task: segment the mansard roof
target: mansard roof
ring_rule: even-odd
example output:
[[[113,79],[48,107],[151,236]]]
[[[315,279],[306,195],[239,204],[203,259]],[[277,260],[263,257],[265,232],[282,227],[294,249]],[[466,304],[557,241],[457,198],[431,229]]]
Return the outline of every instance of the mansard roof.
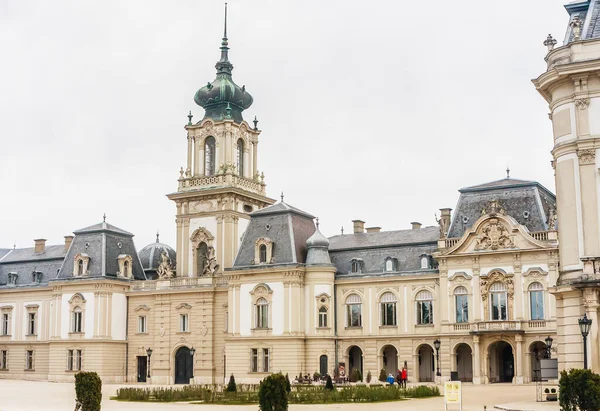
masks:
[[[575,40],[571,24],[575,18],[578,18],[582,23],[580,38],[582,40],[596,39],[600,37],[600,0],[578,0],[567,3],[565,7],[570,16],[564,41],[565,45]]]
[[[16,286],[33,286],[46,285],[52,279],[56,278],[58,272],[63,262],[66,253],[64,245],[50,245],[45,247],[45,251],[41,253],[35,253],[34,247],[28,248],[0,249],[0,287],[6,286],[8,282],[8,273],[16,273],[18,276]],[[39,283],[35,282],[32,274],[34,271],[42,274]]]

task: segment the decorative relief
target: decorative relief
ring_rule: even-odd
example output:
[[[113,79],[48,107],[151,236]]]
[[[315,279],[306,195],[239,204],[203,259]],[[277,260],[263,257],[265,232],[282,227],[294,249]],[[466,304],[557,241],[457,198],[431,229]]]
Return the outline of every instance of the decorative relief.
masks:
[[[584,149],[582,150],[577,150],[577,154],[579,159],[579,163],[583,165],[594,164],[595,162],[595,154],[596,154],[594,149]]]
[[[498,200],[492,200],[483,208],[481,214],[484,215],[488,214],[493,215],[499,214],[501,215],[505,215],[505,211],[500,204]]]
[[[160,279],[170,278],[174,276],[173,267],[172,269],[171,259],[164,248],[161,253],[161,261],[157,269],[157,273]]]
[[[483,228],[481,234],[479,234],[476,240],[477,242],[475,248],[476,251],[481,250],[494,250],[510,248],[514,247],[513,237],[505,226],[499,223],[498,219],[492,219]]]
[[[151,308],[146,305],[140,305],[134,309],[137,312],[142,311],[146,311],[146,312],[150,310],[150,309]]]
[[[192,202],[191,205],[191,209],[196,212],[204,212],[213,211],[217,210],[217,207],[214,201],[208,200],[200,200],[202,201]]]
[[[588,107],[590,102],[589,98],[583,98],[579,99],[576,99],[575,102],[575,106],[579,108],[581,110],[586,110]]]
[[[504,284],[506,288],[508,302],[508,320],[512,320],[513,307],[514,301],[514,280],[502,272],[496,271],[486,277],[480,279],[480,287],[481,297],[484,309],[484,318],[488,318],[489,305],[487,302],[490,288],[494,283],[499,282]]]
[[[550,208],[548,219],[548,230],[552,231],[557,229],[557,222],[558,218],[556,210],[554,208]]]
[[[192,308],[192,306],[190,304],[186,303],[181,303],[175,308],[179,310],[182,309],[186,309],[188,310]]]

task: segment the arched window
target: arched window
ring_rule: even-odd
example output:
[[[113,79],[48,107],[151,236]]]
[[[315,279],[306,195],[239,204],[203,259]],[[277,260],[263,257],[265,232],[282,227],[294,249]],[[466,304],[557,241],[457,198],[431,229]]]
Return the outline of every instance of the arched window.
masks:
[[[204,149],[205,155],[205,175],[209,176],[215,174],[216,152],[216,146],[214,137],[211,136],[205,139]]]
[[[421,258],[421,269],[428,269],[430,268],[429,261],[429,257],[426,255],[422,255]]]
[[[346,302],[347,323],[347,327],[362,327],[361,308],[362,305],[360,296],[356,294],[352,294],[347,297]]]
[[[327,355],[321,355],[319,359],[319,371],[321,376],[324,376],[328,374],[328,359]]]
[[[418,293],[416,297],[417,313],[417,325],[422,325],[433,324],[433,304],[432,306],[433,298],[432,293],[428,290],[423,290]]]
[[[262,263],[266,263],[267,261],[267,248],[265,244],[261,244],[259,248],[259,262]]]
[[[500,282],[496,282],[491,285],[490,290],[490,298],[491,316],[491,320],[499,320],[497,321],[507,320],[507,296],[506,287],[504,283]]]
[[[264,298],[260,297],[256,302],[256,328],[268,328],[268,301]]]
[[[456,319],[456,323],[468,323],[468,292],[466,288],[461,286],[455,288],[454,292],[455,298]]]
[[[361,273],[362,269],[362,260],[358,258],[355,258],[351,260],[351,273]]]
[[[196,256],[197,276],[202,276],[205,270],[208,258],[208,245],[204,242],[200,242],[196,252]]]
[[[77,274],[78,276],[82,276],[84,273],[84,264],[83,259],[79,259],[77,265]]]
[[[244,175],[244,142],[242,139],[238,139],[237,144],[237,161],[236,168],[238,175],[243,177]]]
[[[322,328],[327,327],[328,325],[328,312],[327,308],[323,306],[319,310],[319,327]]]
[[[531,320],[544,320],[544,288],[542,284],[538,282],[534,282],[528,287],[530,299]]]
[[[381,307],[381,326],[397,326],[396,317],[396,297],[392,292],[387,292],[382,295],[380,303]]]
[[[394,258],[388,257],[385,261],[385,271],[387,272],[391,272],[396,270]]]
[[[128,261],[124,261],[123,266],[123,276],[125,277],[129,277],[129,263]]]

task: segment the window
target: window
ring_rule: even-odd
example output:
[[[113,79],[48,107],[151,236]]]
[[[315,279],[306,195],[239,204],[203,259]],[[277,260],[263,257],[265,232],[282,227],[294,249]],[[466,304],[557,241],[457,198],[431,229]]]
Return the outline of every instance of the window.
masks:
[[[418,293],[416,297],[417,311],[417,325],[426,325],[433,324],[433,307],[432,305],[433,297],[432,293],[428,290],[423,290]]]
[[[77,307],[72,311],[72,322],[71,331],[74,333],[81,333],[82,331],[82,320],[83,318],[81,308]]]
[[[387,292],[382,295],[381,300],[381,326],[396,326],[396,297],[392,292]]]
[[[506,287],[504,283],[500,282],[495,282],[490,288],[490,296],[491,316],[491,320],[499,320],[497,321],[507,320],[507,298]]]
[[[129,277],[129,261],[124,261],[123,266],[123,276],[125,277]]]
[[[84,272],[84,263],[82,259],[79,259],[77,263],[77,275],[79,276],[83,276]]]
[[[238,175],[243,177],[244,175],[244,142],[242,139],[238,139],[237,144],[237,162],[236,167]]]
[[[14,272],[9,272],[8,275],[8,284],[11,285],[16,285],[17,283],[18,277],[18,273]]]
[[[394,258],[389,257],[385,259],[385,269],[384,267],[385,272],[392,272],[397,271],[397,260]]]
[[[257,300],[256,305],[256,318],[255,320],[256,328],[268,328],[268,301],[262,297]]]
[[[214,137],[210,136],[211,137],[206,138],[204,147],[205,151],[205,175],[209,176],[215,174],[215,161],[216,155],[215,157],[216,146]]]
[[[138,332],[141,333],[145,333],[147,332],[146,321],[146,316],[139,316],[138,319]]]
[[[466,288],[461,286],[455,288],[454,293],[455,297],[456,319],[456,323],[468,323],[468,292]]]
[[[34,312],[29,312],[28,315],[28,335],[36,335],[36,313]]]
[[[2,316],[2,322],[1,327],[2,325],[1,332],[2,330],[2,335],[7,336],[9,335],[10,329],[9,325],[10,323],[10,317],[8,313],[3,313]]]
[[[225,323],[224,331],[227,332],[228,332],[228,322],[229,324],[228,315],[228,311],[225,311],[224,316],[224,325]]]
[[[269,372],[270,369],[269,364],[270,357],[268,348],[264,348],[263,351],[263,372]]]
[[[251,371],[254,372],[258,372],[258,349],[252,349],[251,352]]]
[[[79,276],[77,277],[85,276],[87,272],[89,265],[90,258],[88,254],[84,253],[79,253],[74,256],[73,265],[74,263],[73,272],[73,276]]]
[[[531,316],[531,320],[544,320],[544,288],[542,284],[538,282],[533,282],[529,287],[530,302]]]
[[[362,327],[361,310],[361,298],[356,294],[352,294],[347,297],[346,301],[347,323],[347,327]]]
[[[0,351],[0,369],[6,370],[7,368],[8,370],[8,352],[7,350],[4,350]]]
[[[34,351],[32,350],[27,350],[26,352],[25,369],[28,370],[33,370],[34,368]]]
[[[362,269],[362,260],[356,258],[351,260],[351,273],[361,273]]]
[[[189,319],[188,314],[180,314],[180,332],[189,332]]]
[[[262,263],[266,263],[267,261],[267,248],[265,244],[261,244],[259,248],[259,262]]]
[[[82,368],[82,350],[79,350],[81,349],[76,350],[71,349],[67,351],[67,370],[72,371],[80,371]]]
[[[428,269],[430,268],[429,261],[429,257],[426,255],[422,255],[421,258],[421,269]]]
[[[319,310],[319,327],[322,328],[327,327],[328,322],[327,321],[328,311],[326,307],[321,307]]]

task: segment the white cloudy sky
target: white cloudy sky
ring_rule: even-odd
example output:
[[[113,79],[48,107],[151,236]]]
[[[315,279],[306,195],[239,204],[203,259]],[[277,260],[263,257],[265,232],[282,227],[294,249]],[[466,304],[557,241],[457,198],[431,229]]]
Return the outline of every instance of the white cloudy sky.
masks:
[[[554,192],[550,152],[552,140],[547,105],[529,80],[544,72],[545,38],[549,32],[561,41],[568,23],[562,0],[448,1],[409,1],[229,0],[230,58],[234,65],[234,80],[253,94],[255,102],[245,114],[247,121],[257,115],[260,121],[259,170],[264,170],[269,195],[275,199],[283,189],[287,202],[320,217],[325,235],[337,235],[342,225],[350,232],[352,218],[388,229],[409,228],[412,220],[433,226],[436,209],[455,206],[459,188],[505,177],[507,163],[514,178],[537,180]],[[138,248],[153,240],[158,228],[163,241],[175,245],[174,206],[164,195],[176,190],[178,170],[186,162],[186,116],[190,108],[198,120],[204,111],[193,103],[194,91],[214,78],[222,27],[223,1],[202,0],[159,0],[46,1],[0,0],[0,187],[0,247],[32,247],[34,238],[47,238],[49,243],[59,243],[74,230],[99,222],[105,212],[108,222],[135,233]]]

